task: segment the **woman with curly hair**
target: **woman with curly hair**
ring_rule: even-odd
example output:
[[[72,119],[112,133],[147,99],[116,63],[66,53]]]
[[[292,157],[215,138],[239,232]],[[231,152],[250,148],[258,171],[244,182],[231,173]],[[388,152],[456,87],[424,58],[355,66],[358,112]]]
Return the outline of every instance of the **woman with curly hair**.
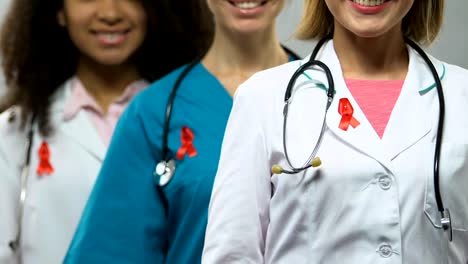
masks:
[[[132,97],[153,81],[196,56],[203,47],[203,41],[195,45],[185,45],[192,35],[182,35],[182,29],[202,30],[202,21],[195,23],[185,16],[181,20],[172,13],[166,1],[138,0],[97,0],[93,1],[63,0],[46,1],[38,0],[14,0],[1,32],[1,55],[8,88],[6,96],[2,102],[3,112],[0,117],[0,263],[61,263],[69,245],[105,154],[117,120]]]

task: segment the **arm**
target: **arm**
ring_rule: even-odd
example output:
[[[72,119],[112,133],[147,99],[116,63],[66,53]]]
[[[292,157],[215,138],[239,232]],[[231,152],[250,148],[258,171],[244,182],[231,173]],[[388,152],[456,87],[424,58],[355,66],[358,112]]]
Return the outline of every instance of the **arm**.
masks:
[[[165,232],[166,218],[162,194],[158,192],[153,182],[153,173],[157,157],[153,151],[155,147],[149,140],[145,123],[160,124],[152,120],[147,120],[148,116],[142,117],[143,110],[140,101],[136,97],[122,116],[116,129],[104,163],[79,225],[64,263],[132,263],[164,263],[166,236]],[[142,93],[138,97],[142,98]]]
[[[265,143],[265,135],[261,126],[257,98],[248,93],[251,87],[241,86],[237,92],[224,137],[220,161],[210,202],[208,224],[205,241],[202,263],[263,263],[266,231],[269,222],[268,215],[271,191],[270,182],[270,173],[267,149]]]

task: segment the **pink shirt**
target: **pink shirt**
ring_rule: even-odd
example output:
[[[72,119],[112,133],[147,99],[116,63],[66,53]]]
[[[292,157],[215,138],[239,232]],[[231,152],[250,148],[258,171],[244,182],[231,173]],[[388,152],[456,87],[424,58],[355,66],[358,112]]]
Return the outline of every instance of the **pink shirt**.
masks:
[[[128,86],[120,97],[109,105],[107,113],[104,113],[93,97],[88,92],[79,79],[75,77],[71,81],[71,95],[65,103],[64,112],[64,121],[72,120],[78,114],[80,110],[84,110],[87,114],[102,140],[105,145],[108,146],[110,142],[115,126],[125,108],[134,96],[150,84],[144,80],[139,80],[134,82]]]
[[[383,135],[392,111],[401,91],[404,81],[405,80],[364,80],[346,79],[345,81],[348,88],[363,112],[381,139]]]

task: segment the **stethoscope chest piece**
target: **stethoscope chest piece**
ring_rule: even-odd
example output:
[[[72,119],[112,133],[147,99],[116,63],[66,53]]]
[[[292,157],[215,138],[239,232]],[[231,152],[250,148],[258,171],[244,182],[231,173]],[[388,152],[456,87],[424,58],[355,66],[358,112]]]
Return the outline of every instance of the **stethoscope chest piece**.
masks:
[[[158,163],[155,169],[154,176],[159,176],[159,180],[157,181],[160,186],[164,186],[168,184],[171,180],[174,174],[176,168],[175,165],[175,161],[172,159],[168,161],[164,160],[163,160]]]
[[[14,252],[16,252],[19,247],[19,241],[17,240],[13,241],[10,241],[9,244],[10,249]]]
[[[441,223],[443,230],[447,232],[449,241],[451,241],[453,240],[452,221],[449,209],[447,208],[442,212]]]

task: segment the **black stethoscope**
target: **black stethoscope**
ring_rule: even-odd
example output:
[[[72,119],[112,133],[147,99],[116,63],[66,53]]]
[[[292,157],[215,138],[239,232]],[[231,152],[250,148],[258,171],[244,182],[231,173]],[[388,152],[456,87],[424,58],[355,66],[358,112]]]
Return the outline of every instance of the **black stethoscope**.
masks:
[[[36,114],[34,112],[29,123],[29,130],[27,134],[27,146],[25,154],[25,160],[24,164],[21,169],[19,205],[19,213],[17,222],[18,226],[16,236],[14,240],[9,241],[8,245],[12,251],[17,252],[20,246],[22,227],[22,222],[24,211],[25,203],[27,196],[28,192],[27,183],[29,172],[30,161],[32,148],[33,144],[34,130],[34,122],[36,118]],[[16,113],[14,109],[10,114],[8,121],[11,122],[16,118]]]
[[[172,178],[175,172],[176,164],[174,158],[169,158],[168,138],[170,122],[172,114],[173,105],[176,94],[182,82],[185,78],[190,72],[201,60],[205,54],[203,54],[197,58],[190,63],[182,72],[179,76],[174,85],[171,91],[166,108],[166,113],[165,117],[162,147],[162,160],[157,164],[154,172],[154,176],[160,178],[155,180],[159,186],[164,186],[168,184]],[[301,58],[292,51],[283,45],[282,47],[295,61]]]
[[[310,57],[309,61],[298,68],[289,81],[284,98],[284,104],[283,114],[284,118],[283,127],[283,148],[286,160],[290,168],[289,171],[277,164],[271,167],[272,173],[277,174],[285,173],[286,174],[293,174],[298,173],[312,167],[317,167],[321,165],[321,160],[316,155],[321,144],[326,127],[326,114],[333,100],[335,92],[334,82],[332,74],[327,65],[320,61],[315,59],[319,51],[326,41],[333,37],[329,35],[318,42]],[[317,66],[322,69],[325,73],[329,87],[327,91],[327,101],[324,118],[320,134],[316,144],[311,154],[302,167],[294,167],[289,158],[286,145],[286,131],[288,115],[288,108],[291,101],[291,97],[294,85],[298,77],[313,66]],[[440,191],[439,179],[440,157],[441,145],[443,130],[445,110],[444,96],[441,81],[433,64],[425,52],[416,43],[405,37],[405,42],[415,50],[424,60],[431,72],[435,81],[439,102],[439,116],[438,125],[435,148],[433,173],[434,175],[434,182],[435,196],[438,210],[440,214],[441,225],[444,231],[448,231],[448,235],[449,241],[452,241],[452,231],[451,218],[449,209],[444,207]]]
[[[169,158],[168,138],[170,121],[172,113],[173,105],[177,90],[182,82],[188,74],[201,60],[204,57],[205,53],[194,60],[185,68],[176,81],[170,94],[166,108],[166,116],[165,118],[162,151],[163,155],[163,160],[158,163],[155,170],[154,175],[161,177],[158,181],[160,186],[164,186],[168,184],[174,174],[176,167],[174,159]],[[9,241],[8,245],[12,251],[17,252],[20,247],[22,228],[22,221],[24,213],[25,202],[27,198],[28,190],[27,183],[29,175],[29,171],[32,148],[33,144],[34,128],[34,123],[37,115],[34,112],[29,123],[29,128],[27,136],[27,146],[25,154],[25,161],[21,169],[20,188],[21,188],[18,200],[19,207],[18,224],[17,233],[15,239]],[[285,51],[296,60],[300,57],[289,49],[283,46],[282,47]],[[9,122],[15,121],[17,113],[13,110],[10,114],[9,118]]]

